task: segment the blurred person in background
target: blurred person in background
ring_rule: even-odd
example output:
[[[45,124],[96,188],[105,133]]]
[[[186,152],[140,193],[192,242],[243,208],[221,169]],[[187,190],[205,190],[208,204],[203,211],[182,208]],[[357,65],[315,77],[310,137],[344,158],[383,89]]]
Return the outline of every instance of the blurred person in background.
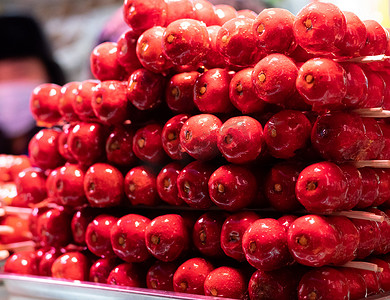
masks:
[[[31,93],[35,87],[42,83],[49,82],[63,85],[65,82],[64,74],[60,67],[54,60],[52,52],[45,36],[40,26],[34,18],[27,16],[10,15],[4,16],[0,16],[0,38],[1,42],[0,53],[0,153],[15,154],[23,154],[27,153],[28,142],[33,135],[38,131],[34,120],[30,112],[29,103]]]

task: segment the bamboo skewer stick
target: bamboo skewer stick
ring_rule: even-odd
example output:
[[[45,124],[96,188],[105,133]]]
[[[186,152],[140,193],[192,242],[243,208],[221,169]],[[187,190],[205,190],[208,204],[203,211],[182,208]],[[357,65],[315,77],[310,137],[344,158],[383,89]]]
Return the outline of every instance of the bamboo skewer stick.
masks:
[[[376,272],[381,272],[384,270],[376,264],[367,262],[357,261],[350,261],[340,267],[346,267],[359,269]]]
[[[339,212],[334,212],[330,215],[340,216],[344,216],[350,218],[357,219],[370,220],[368,221],[380,222],[380,223],[384,221],[384,217],[380,215],[376,215],[376,214],[364,211],[341,211]]]

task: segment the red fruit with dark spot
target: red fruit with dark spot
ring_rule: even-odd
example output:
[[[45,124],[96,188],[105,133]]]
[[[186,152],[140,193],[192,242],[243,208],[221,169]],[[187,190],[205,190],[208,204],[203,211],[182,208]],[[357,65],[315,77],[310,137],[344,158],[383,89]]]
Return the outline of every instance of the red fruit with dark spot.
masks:
[[[363,70],[358,64],[352,63],[343,63],[341,64],[344,69],[346,73],[346,78],[347,90],[346,94],[342,100],[342,104],[343,103],[347,109],[351,109],[355,108],[362,107],[362,104],[366,101],[369,84],[366,74]]]
[[[215,14],[217,18],[217,25],[221,26],[228,21],[234,18],[237,18],[238,16],[236,9],[233,6],[224,4],[218,4],[214,6],[215,12]]]
[[[172,162],[161,169],[161,170],[157,176],[156,185],[157,191],[161,199],[165,202],[170,205],[178,206],[183,204],[184,202],[179,196],[178,194],[177,179],[183,167],[180,163]]]
[[[224,253],[221,247],[221,232],[223,224],[228,215],[227,213],[215,212],[206,212],[199,217],[195,223],[193,227],[192,235],[192,239],[193,243],[198,250],[204,255],[208,257],[220,258],[225,257]]]
[[[127,73],[131,73],[136,70],[142,67],[142,66],[138,59],[136,52],[136,48],[138,36],[131,27],[130,29],[126,31],[121,35],[117,41],[117,60],[120,65],[125,69]]]
[[[108,277],[110,273],[118,264],[118,260],[115,258],[100,258],[90,267],[89,274],[89,281],[96,283],[102,283],[106,284],[107,282]]]
[[[366,41],[367,31],[365,24],[360,20],[358,16],[351,12],[347,11],[343,11],[346,21],[346,31],[344,37],[340,41],[336,42],[336,46],[339,50],[337,53],[338,56],[358,56],[358,51],[364,46]]]
[[[242,245],[245,256],[248,262],[257,269],[261,269],[267,271],[275,270],[285,266],[292,262],[292,259],[287,246],[287,234],[285,229],[277,220],[269,218],[264,219],[260,219],[251,224],[244,233],[242,240]]]
[[[31,95],[30,100],[30,110],[35,120],[41,125],[47,125],[51,126],[57,124],[61,120],[62,116],[59,111],[58,108],[61,96],[61,86],[56,84],[46,83],[38,86],[34,89]]]
[[[216,25],[217,23],[217,18],[215,12],[214,5],[210,2],[206,0],[193,0],[195,13],[194,19],[201,21],[207,25],[205,26],[209,26]]]
[[[46,176],[42,170],[34,167],[30,167],[25,169],[19,173],[15,179],[16,190],[19,198],[24,205],[26,207],[32,204],[38,203],[45,199],[47,195],[46,188]]]
[[[77,244],[81,245],[85,245],[86,244],[85,239],[86,231],[88,226],[93,220],[96,216],[98,212],[94,208],[88,207],[83,207],[74,213],[74,214],[71,221],[71,228],[73,239],[73,241]]]
[[[134,71],[130,76],[128,80],[128,88],[127,95],[128,99],[137,109],[142,110],[148,110],[153,109],[157,107],[161,104],[162,100],[163,93],[165,86],[165,79],[161,74],[157,74],[143,68],[141,68]]]
[[[127,262],[142,262],[147,260],[150,256],[145,243],[145,231],[151,220],[143,216],[135,214],[129,214],[122,217],[114,224],[111,226],[110,233],[111,244],[115,254],[121,259]]]
[[[88,248],[91,252],[97,256],[104,258],[114,257],[115,254],[111,245],[110,236],[110,231],[113,225],[116,223],[117,219],[116,217],[104,214],[101,214],[95,218],[87,227],[85,238],[86,243]]]
[[[365,20],[363,22],[366,28],[366,38],[365,43],[359,51],[359,55],[362,56],[378,55],[383,54],[386,52],[389,35],[386,29],[380,25],[377,21],[373,20]]]
[[[360,196],[359,201],[355,208],[366,208],[372,206],[375,201],[379,198],[379,177],[377,173],[371,168],[367,167],[363,168],[360,168],[359,170],[361,174],[362,178],[362,185],[363,185],[361,197]]]
[[[348,183],[346,177],[341,169],[334,163],[324,161],[317,163],[311,165],[302,170],[297,181],[295,191],[297,199],[309,212],[318,213],[330,213],[339,210],[344,204],[346,202],[348,189]]]
[[[88,123],[80,122],[75,125],[72,130],[69,134],[68,139],[68,144],[69,150],[73,157],[77,160],[80,165],[89,166],[100,159],[105,155],[104,151],[104,147],[106,139],[106,129],[103,125],[96,123]]]
[[[184,114],[178,114],[167,121],[164,126],[162,130],[161,137],[162,146],[168,156],[172,159],[176,160],[180,160],[188,158],[188,155],[182,147],[180,141],[180,133],[181,129],[186,121],[190,118],[190,115]]]
[[[167,25],[162,40],[162,50],[164,54],[174,65],[181,66],[187,65],[196,66],[205,56],[208,50],[209,44],[209,38],[205,23],[191,19],[185,18],[183,19],[178,19]],[[172,4],[176,2],[171,0]]]
[[[167,14],[166,23],[165,21],[166,26],[177,20],[182,19],[196,19],[196,15],[195,8],[194,6],[195,2],[191,0],[168,0],[166,1],[167,5]]]
[[[173,279],[174,275],[177,269],[177,263],[169,262],[156,261],[149,269],[146,276],[146,282],[147,288],[168,291],[174,291],[173,283]]]
[[[164,26],[166,21],[167,9],[167,3],[163,0],[157,0],[159,1],[151,0],[126,0],[123,5],[123,18],[126,23],[134,30],[134,35],[139,35],[146,30],[154,26]]]
[[[110,272],[110,273],[107,279],[107,284],[129,287],[143,287],[142,280],[140,277],[140,271],[139,267],[132,263],[123,263],[118,265]]]
[[[300,203],[297,199],[295,193],[295,188],[299,175],[302,170],[302,166],[298,163],[284,162],[280,162],[282,163],[275,164],[268,173],[264,184],[265,194],[271,206],[278,211],[284,212],[289,211],[293,211],[301,209],[302,207]]]
[[[78,120],[78,117],[75,111],[74,112],[73,104],[72,104],[77,96],[77,90],[80,83],[81,82],[72,81],[62,86],[61,91],[61,96],[58,103],[58,109],[64,120],[68,122],[73,122]]]
[[[108,162],[115,165],[122,166],[131,166],[138,160],[134,154],[133,149],[133,143],[134,129],[130,126],[125,125],[123,126],[117,126],[113,128],[106,141],[105,147],[106,157]]]
[[[145,241],[147,249],[154,257],[165,262],[173,261],[177,259],[187,251],[189,247],[189,236],[188,229],[183,218],[179,215],[175,214],[168,214],[159,216],[152,220],[148,225],[145,232]]]
[[[173,287],[175,292],[202,295],[204,295],[204,282],[207,276],[214,268],[212,264],[208,261],[203,258],[192,258],[186,261],[178,267],[173,277]]]
[[[249,170],[247,168],[230,164],[232,165],[225,165],[218,168],[210,177],[208,184],[209,195],[212,201],[219,207],[228,211],[236,211],[248,207],[253,202],[255,197],[257,194],[257,183],[254,174]]]
[[[226,62],[231,66],[246,67],[256,64],[260,57],[263,55],[257,46],[257,42],[256,37],[252,31],[252,28],[254,21],[253,19],[240,17],[241,18],[234,18],[224,23],[218,32],[216,42],[218,52],[224,57]]]
[[[120,204],[123,198],[123,194],[124,180],[122,173],[116,168],[108,164],[104,163],[96,163],[89,168],[85,174],[84,179],[84,191],[90,205],[94,207],[109,207],[116,206]]]
[[[295,20],[295,17],[292,13],[285,9],[279,8],[269,8],[261,11],[257,16],[253,24],[252,29],[254,35],[257,41],[257,46],[261,48],[266,53],[270,53],[274,52],[286,54],[291,53],[297,46],[294,35],[293,28],[293,24]]]
[[[200,73],[196,71],[190,72],[185,72],[173,75],[170,79],[166,87],[165,92],[165,100],[168,106],[173,112],[178,113],[193,113],[196,109],[193,99],[194,99],[194,85]]]
[[[161,137],[163,128],[160,124],[156,123],[152,123],[138,129],[135,133],[133,139],[133,151],[136,156],[143,161],[153,164],[160,164],[164,162],[167,157],[162,145],[162,141]]]
[[[87,203],[87,199],[86,199],[83,186],[84,180],[84,170],[77,165],[73,164],[66,164],[66,165],[57,169],[57,175],[54,182],[54,189],[57,200],[58,203],[63,206],[78,207],[83,205]]]
[[[136,53],[139,60],[143,67],[155,73],[166,74],[172,66],[172,65],[167,59],[164,55],[161,47],[163,35],[165,28],[160,26],[155,26],[143,32],[141,36],[138,39],[136,49]]]
[[[331,3],[315,2],[307,5],[299,11],[294,22],[293,27],[295,38],[298,44],[303,48],[309,52],[317,54],[327,54],[330,52],[337,52],[336,44],[340,42],[344,38],[347,28],[346,18],[340,9],[335,5]]]
[[[297,152],[308,147],[312,128],[311,122],[308,119],[302,112],[291,110],[283,110],[270,118],[264,127],[264,139],[267,147],[267,151],[274,157],[287,159],[295,156]]]
[[[38,217],[37,226],[37,233],[40,240],[43,246],[57,247],[61,247],[65,246],[70,243],[72,239],[71,226],[71,220],[72,216],[68,210],[59,207],[50,209],[42,214]]]
[[[190,207],[201,209],[206,209],[212,206],[213,202],[211,200],[209,196],[208,189],[208,182],[211,175],[214,172],[215,168],[208,164],[198,161],[194,161],[186,166],[181,170],[177,179],[177,185],[180,198],[184,200]]]
[[[282,269],[271,271],[258,270],[253,273],[251,277],[248,286],[249,299],[254,300],[270,300],[274,299],[285,300],[295,299],[297,295],[297,289],[299,282],[300,277],[296,273],[294,269],[288,268],[282,268]]]
[[[298,91],[304,98],[307,103],[319,108],[336,108],[340,107],[342,100],[347,95],[347,81],[346,72],[339,63],[327,58],[315,58],[309,60],[302,65],[298,71],[298,75],[296,79],[296,87]]]
[[[222,124],[221,120],[215,116],[210,114],[200,114],[189,118],[183,125],[180,131],[180,145],[189,155],[198,160],[206,161],[215,158],[219,153],[217,145],[217,134]]]
[[[253,68],[247,68],[236,73],[232,78],[230,82],[229,89],[229,95],[231,103],[239,110],[244,114],[255,113],[259,113],[264,111],[266,103],[259,97],[255,91],[254,86],[252,80],[252,74]]]
[[[6,261],[4,265],[4,273],[14,273],[22,275],[39,275],[39,271],[38,266],[39,261],[37,256],[34,251],[23,251],[16,253],[12,254]]]
[[[341,210],[350,210],[354,208],[359,202],[362,195],[363,187],[362,175],[358,169],[351,164],[345,163],[338,166],[343,172],[347,180],[348,184],[348,189],[347,193],[346,200],[340,207]]]
[[[204,113],[227,113],[232,111],[234,107],[230,101],[229,94],[230,81],[232,76],[227,69],[216,68],[210,69],[198,76],[194,86],[194,97],[193,101],[199,110]]]
[[[238,164],[242,164],[254,161],[258,158],[263,149],[264,145],[263,130],[261,124],[254,118],[247,116],[239,116],[237,117],[233,117],[224,122],[217,133],[217,145],[219,150],[228,162]]]
[[[288,248],[293,257],[298,263],[309,266],[319,267],[333,262],[335,256],[339,253],[341,241],[340,233],[325,217],[314,215],[307,215],[298,218],[292,223],[287,232],[287,238]]]
[[[126,175],[124,181],[124,190],[127,197],[132,205],[139,205],[154,206],[158,204],[159,200],[157,196],[156,177],[154,173],[149,167],[145,166],[136,166],[130,170]]]
[[[357,259],[363,259],[371,254],[378,246],[380,242],[380,237],[381,239],[379,228],[377,222],[359,219],[351,219],[357,229],[358,229],[360,237],[357,252]]]
[[[315,269],[308,271],[302,278],[299,284],[298,289],[298,298],[303,300],[318,299],[330,300],[331,299],[349,299],[349,290],[347,278],[339,271],[334,268],[326,267],[322,267],[324,268]]]
[[[204,285],[205,296],[223,297],[226,298],[242,299],[247,289],[247,281],[242,271],[231,267],[219,267],[209,273],[205,280]]]
[[[116,42],[105,42],[96,46],[91,53],[90,57],[90,61],[91,71],[95,78],[102,81],[109,80],[123,80],[125,76],[125,70],[119,63],[117,59],[117,55],[118,49]]]
[[[338,268],[337,270],[343,274],[346,277],[350,292],[350,299],[352,300],[356,300],[361,299],[366,297],[367,293],[367,286],[365,281],[362,275],[353,268],[346,268],[342,267],[344,268]]]
[[[298,69],[293,60],[286,56],[285,55],[276,53],[277,54],[271,54],[260,60],[254,67],[252,74],[252,79],[253,85],[258,96],[265,101],[269,103],[280,104],[282,105],[288,97],[289,98],[295,92],[298,73]]]
[[[242,239],[245,232],[248,227],[257,220],[260,218],[255,212],[247,211],[242,211],[244,212],[239,212],[227,217],[222,226],[220,239],[221,243],[221,247],[224,252],[227,256],[231,257],[241,262],[245,261],[245,255],[242,248]]]

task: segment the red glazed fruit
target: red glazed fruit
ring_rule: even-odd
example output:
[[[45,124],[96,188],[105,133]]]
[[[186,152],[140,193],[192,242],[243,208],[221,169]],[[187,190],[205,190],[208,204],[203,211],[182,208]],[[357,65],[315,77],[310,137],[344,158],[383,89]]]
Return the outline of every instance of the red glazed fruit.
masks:
[[[4,267],[4,273],[15,273],[23,275],[39,275],[38,266],[38,258],[34,251],[23,251],[16,253],[12,254],[6,261]]]
[[[204,23],[196,20],[183,18],[174,21],[167,26],[163,35],[162,44],[162,50],[166,57],[175,65],[180,66],[187,65],[196,66],[202,59],[208,51],[209,41],[208,32]]]
[[[212,201],[219,207],[228,211],[236,211],[249,206],[254,199],[257,193],[257,184],[256,179],[252,172],[246,168],[234,165],[224,165],[217,169],[210,177],[208,183],[209,195]]]
[[[276,220],[278,220],[278,221],[285,229],[287,231],[291,225],[298,217],[294,215],[284,215]]]
[[[96,209],[89,207],[84,207],[79,210],[75,212],[72,218],[71,224],[71,228],[73,239],[73,241],[77,244],[81,245],[85,245],[85,239],[86,231],[88,226],[93,220],[96,217],[97,213]]]
[[[182,205],[184,202],[178,195],[177,179],[183,167],[179,163],[173,162],[161,169],[157,177],[156,181],[156,185],[157,191],[161,199],[165,202],[171,205]]]
[[[174,274],[173,279],[173,287],[175,292],[193,294],[204,295],[204,282],[207,276],[214,268],[212,264],[208,261],[203,258],[191,258],[179,266]]]
[[[368,211],[371,213],[373,213],[378,216],[383,217],[383,221],[377,223],[379,229],[380,239],[378,244],[374,250],[374,254],[377,255],[385,254],[389,252],[390,248],[390,220],[388,215],[384,212],[376,208],[370,208]]]
[[[180,143],[180,131],[184,124],[190,117],[190,115],[184,114],[178,114],[167,121],[162,129],[161,138],[162,145],[167,155],[172,159],[177,160],[181,160],[189,157],[188,156],[182,147]]]
[[[58,109],[58,105],[60,100],[61,94],[61,86],[54,84],[46,83],[38,86],[34,89],[31,95],[30,102],[30,110],[35,120],[41,125],[54,125],[60,121],[62,117]]]
[[[67,124],[66,124],[62,127],[62,131],[60,134],[58,138],[58,150],[62,157],[67,161],[71,163],[74,163],[78,161],[74,158],[69,149],[68,140],[69,135],[72,129],[73,129],[73,125]]]
[[[295,38],[293,32],[293,24],[295,20],[295,17],[292,13],[285,9],[279,8],[269,8],[261,11],[256,17],[252,29],[257,41],[257,46],[261,48],[266,53],[276,52],[286,54],[290,53],[295,49],[296,45]]]
[[[335,5],[331,3],[315,2],[307,5],[299,11],[294,22],[293,27],[295,38],[298,44],[307,51],[317,54],[328,54],[328,52],[336,52],[337,50],[335,45],[342,40],[347,30],[346,19],[341,10]]]
[[[350,268],[339,268],[338,271],[340,272],[346,277],[348,286],[349,286],[350,295],[350,299],[352,300],[356,300],[361,299],[366,297],[367,293],[367,285],[362,275],[357,272],[356,273],[356,269]]]
[[[113,80],[108,80],[100,83],[95,87],[91,103],[94,112],[98,119],[104,123],[109,125],[114,124],[121,124],[128,119],[128,112],[127,87],[126,82]]]
[[[380,126],[374,118],[364,117],[362,119],[365,130],[365,138],[366,146],[362,150],[362,156],[366,159],[376,159],[382,151],[384,147],[385,143],[382,130]]]
[[[50,250],[46,251],[39,260],[38,268],[39,272],[39,275],[42,276],[52,277],[52,266],[55,261],[59,256],[63,254],[60,249],[50,248]]]
[[[367,68],[364,68],[364,72],[366,76],[367,80],[368,87],[367,92],[367,96],[363,100],[358,103],[358,108],[369,108],[382,107],[383,105],[384,98],[386,91],[386,84],[382,76],[377,72],[371,70]]]
[[[156,1],[152,0],[142,1],[144,0],[126,0],[123,5],[123,18],[126,23],[134,30],[135,35],[139,35],[146,30],[154,26],[164,26],[166,21],[167,5],[165,1],[161,0]]]
[[[215,68],[214,69],[210,69],[205,72],[198,77],[195,83],[194,90],[194,102],[197,107],[201,112],[206,113],[226,113],[231,112],[234,108],[230,101],[229,96],[229,89],[231,77],[231,73],[227,69]]]
[[[300,151],[308,147],[310,139],[312,127],[311,123],[305,115],[299,111],[289,110],[284,110],[278,113],[277,113],[270,118],[264,127],[264,138],[267,148],[267,150],[273,157],[287,159],[293,157]]]
[[[70,225],[72,216],[69,211],[59,207],[50,209],[42,214],[38,217],[37,226],[37,233],[40,240],[43,246],[60,247],[65,246],[70,243],[72,238],[71,227]]]
[[[278,269],[287,265],[291,262],[291,257],[288,251],[287,242],[287,234],[285,229],[277,220],[269,218],[264,219],[260,219],[251,224],[244,233],[242,241],[242,245],[247,261],[254,267],[267,271]]]
[[[72,104],[77,96],[77,92],[80,82],[72,81],[62,86],[61,91],[61,96],[59,100],[58,107],[58,109],[64,120],[68,122],[73,122],[78,120],[78,116],[75,112]]]
[[[90,57],[90,61],[91,71],[95,78],[102,81],[109,80],[123,80],[125,76],[125,71],[123,67],[119,63],[117,59],[117,54],[118,50],[116,42],[104,42],[95,47],[91,53]]]
[[[194,19],[201,21],[206,24],[206,26],[216,25],[217,21],[214,6],[212,3],[207,0],[194,0],[193,3],[194,3],[195,15]]]
[[[150,255],[145,244],[145,231],[148,225],[151,221],[147,218],[143,216],[134,214],[129,214],[120,218],[110,229],[110,234],[111,244],[115,254],[121,259],[127,262],[142,262],[148,259]]]
[[[254,118],[247,116],[236,116],[238,117],[233,117],[224,122],[220,128],[217,135],[217,145],[219,150],[228,162],[240,164],[248,163],[257,159],[262,151],[264,142],[262,125]]]
[[[252,79],[253,85],[258,96],[265,101],[269,103],[280,104],[282,105],[295,91],[296,80],[298,75],[298,69],[293,60],[286,56],[285,55],[276,53],[277,54],[270,54],[258,62],[254,67],[252,74]]]
[[[244,274],[240,270],[230,267],[219,267],[209,273],[204,282],[204,287],[205,295],[209,296],[240,299],[243,297],[247,289],[247,283]]]
[[[212,26],[208,26],[207,29],[209,37],[209,49],[204,59],[204,63],[205,67],[209,69],[214,68],[222,68],[226,66],[227,64],[224,58],[218,50],[217,47],[217,40],[218,32],[221,27],[222,26],[214,25]]]
[[[266,177],[264,189],[265,189],[265,194],[271,206],[278,211],[282,212],[299,210],[301,208],[301,204],[297,199],[295,193],[295,188],[299,175],[302,170],[302,166],[298,163],[286,162],[282,162],[273,166]]]
[[[379,178],[379,192],[378,196],[372,205],[375,206],[375,207],[387,202],[390,201],[390,170],[386,169],[374,169],[377,174]]]
[[[163,54],[161,46],[164,32],[166,28],[159,26],[155,26],[143,32],[141,36],[138,39],[136,49],[136,53],[139,60],[143,67],[153,72],[157,73],[164,74],[168,72],[172,65]]]
[[[389,263],[384,260],[377,258],[373,257],[368,260],[368,261],[375,264],[379,267],[382,268],[382,271],[376,274],[378,277],[378,281],[382,291],[389,291],[390,289],[390,268]]]
[[[110,273],[107,279],[107,283],[113,285],[132,287],[142,287],[142,283],[139,272],[140,271],[138,267],[132,263],[122,263],[115,267]]]
[[[84,191],[90,205],[94,207],[108,207],[115,206],[120,204],[123,198],[123,193],[124,179],[122,174],[119,170],[112,166],[108,164],[104,163],[96,163],[89,168],[84,177]]]
[[[340,106],[342,99],[346,96],[347,90],[347,83],[346,72],[339,63],[327,58],[314,58],[306,62],[300,67],[296,81],[296,87],[298,91],[304,98],[304,100],[315,108],[336,108]]]
[[[154,206],[158,204],[157,192],[156,181],[156,177],[153,171],[149,168],[145,166],[138,166],[131,169],[126,175],[124,181],[124,190],[127,197],[132,205],[139,205]]]
[[[287,232],[287,241],[289,250],[295,260],[301,264],[309,266],[319,267],[331,263],[338,253],[341,241],[341,238],[339,233],[325,217],[314,215],[306,215],[297,219],[292,223]]]
[[[230,82],[229,89],[229,95],[231,103],[240,111],[244,114],[254,113],[258,113],[263,111],[265,107],[265,103],[262,98],[261,100],[255,91],[251,76],[252,74],[253,68],[247,68],[236,73],[232,78]]]
[[[97,283],[102,283],[106,284],[107,282],[108,277],[110,273],[118,264],[118,260],[115,258],[100,258],[90,267],[89,274],[89,281]]]
[[[200,73],[196,71],[191,72],[185,72],[173,75],[170,79],[166,87],[165,92],[165,100],[168,106],[173,112],[178,113],[193,113],[196,109],[193,99],[194,97],[194,91],[193,87]]]
[[[128,80],[128,88],[127,95],[128,99],[137,109],[142,110],[148,110],[153,109],[159,106],[162,101],[162,97],[164,89],[164,78],[162,75],[154,73],[144,68],[141,68],[134,71],[130,76]]]
[[[361,173],[362,179],[362,193],[358,203],[357,202],[356,208],[366,208],[372,206],[372,205],[379,197],[379,177],[377,173],[371,168],[367,167],[363,168],[360,168],[359,171]]]
[[[142,67],[142,66],[138,59],[136,52],[136,48],[138,36],[134,31],[132,27],[126,31],[118,38],[117,43],[117,61],[129,74],[138,69]]]
[[[367,287],[367,295],[365,296],[370,296],[379,294],[381,292],[381,288],[379,280],[379,276],[375,272],[371,271],[358,269],[359,274],[361,274],[364,279],[365,282]]]
[[[343,172],[347,180],[348,184],[348,189],[346,197],[346,201],[340,207],[341,210],[349,210],[353,208],[357,205],[360,200],[362,193],[363,187],[362,176],[360,172],[356,167],[351,164],[346,163],[344,164],[338,165]]]
[[[215,116],[210,114],[201,114],[189,118],[183,125],[180,131],[180,142],[181,146],[189,155],[198,160],[206,161],[215,158],[219,153],[217,145],[217,134],[222,124],[221,120]]]
[[[86,232],[85,240],[88,248],[91,252],[97,256],[104,258],[114,257],[114,252],[111,245],[110,238],[110,230],[112,226],[116,223],[117,219],[116,217],[104,214],[101,214],[94,219],[88,226]]]
[[[41,169],[31,167],[25,169],[19,173],[15,179],[15,183],[18,196],[25,207],[29,206],[29,204],[33,204],[38,203],[45,199],[47,195],[46,188],[46,177],[44,173]]]
[[[373,20],[365,20],[363,22],[366,28],[366,40],[362,48],[360,49],[359,54],[361,56],[377,55],[384,54],[386,51],[389,35],[385,28],[382,27],[377,21]]]
[[[88,202],[85,196],[83,185],[84,181],[84,170],[77,165],[73,164],[68,164],[58,169],[54,184],[56,197],[59,204],[64,206],[79,207]]]
[[[216,42],[217,50],[225,59],[228,64],[232,66],[246,67],[254,65],[259,59],[262,54],[256,46],[256,38],[252,31],[254,20],[249,18],[242,17],[238,18],[234,18],[224,23],[218,32]]]
[[[92,100],[95,87],[98,85],[99,81],[97,80],[86,80],[79,83],[77,90],[76,95],[73,99],[72,106],[79,119],[86,122],[93,121],[97,119],[92,107]]]
[[[227,217],[223,224],[221,231],[221,245],[222,249],[226,255],[235,259],[240,262],[245,261],[245,255],[242,248],[242,238],[247,228],[259,218],[259,217],[256,213],[249,211],[239,212]]]
[[[159,216],[152,220],[148,225],[145,232],[145,240],[147,249],[152,255],[158,259],[166,262],[173,261],[180,257],[189,247],[189,238],[188,229],[183,218],[179,215],[175,214],[168,214]]]
[[[320,213],[330,213],[334,211],[340,210],[341,206],[346,202],[348,189],[348,183],[343,172],[336,164],[329,162],[319,162],[311,165],[305,168],[300,174],[296,184],[296,196],[298,200],[309,212]]]
[[[173,279],[174,275],[177,269],[177,263],[168,262],[156,261],[149,269],[146,276],[146,282],[147,288],[168,291],[174,291],[173,283]]]
[[[238,15],[236,10],[233,6],[224,4],[218,4],[214,6],[215,12],[215,14],[217,18],[217,24],[215,25],[219,25],[221,26],[226,22],[232,19],[237,17]]]
[[[299,284],[298,291],[298,298],[303,300],[316,299],[322,299],[326,300],[337,299],[349,299],[349,289],[347,280],[345,276],[340,272],[334,268],[326,267],[322,267],[324,268],[314,269],[307,272],[302,278]]]
[[[190,207],[201,209],[205,209],[211,207],[213,203],[212,202],[209,196],[208,189],[208,182],[210,177],[214,170],[212,166],[206,163],[203,163],[199,161],[194,161],[182,169],[177,179],[177,185],[180,198],[184,200]]]
[[[111,132],[106,140],[105,149],[107,161],[112,164],[120,166],[130,166],[134,164],[137,159],[133,151],[133,143],[134,129],[130,126],[125,125],[123,126],[116,126]]]
[[[162,129],[163,129],[161,125],[157,123],[153,123],[140,128],[136,131],[133,138],[133,151],[136,156],[143,161],[149,163],[156,164],[163,163],[166,159],[166,154],[162,146],[162,139],[161,141]]]
[[[378,224],[373,221],[364,220],[360,219],[351,219],[357,229],[358,229],[360,237],[357,252],[357,259],[362,259],[370,255],[379,245],[381,237]]]
[[[51,269],[53,278],[58,278],[72,280],[87,281],[89,278],[89,273],[90,261],[85,255],[80,252],[69,252],[62,255],[55,260],[53,264]]]
[[[368,80],[365,73],[361,67],[357,64],[353,63],[343,63],[342,66],[346,72],[347,86],[347,91],[345,96],[342,100],[342,104],[343,103],[347,109],[351,109],[361,107],[361,104],[365,101],[367,97],[368,87]]]
[[[75,125],[72,130],[69,134],[68,138],[68,142],[69,150],[73,157],[82,165],[89,166],[100,159],[104,156],[104,147],[106,136],[105,128],[101,125],[97,123],[86,123],[82,122]]]
[[[195,223],[193,227],[192,236],[193,243],[198,250],[204,255],[209,257],[220,258],[224,257],[224,254],[222,250],[220,241],[221,235],[222,226],[225,220],[228,215],[226,213],[216,212],[206,212],[199,217]]]

